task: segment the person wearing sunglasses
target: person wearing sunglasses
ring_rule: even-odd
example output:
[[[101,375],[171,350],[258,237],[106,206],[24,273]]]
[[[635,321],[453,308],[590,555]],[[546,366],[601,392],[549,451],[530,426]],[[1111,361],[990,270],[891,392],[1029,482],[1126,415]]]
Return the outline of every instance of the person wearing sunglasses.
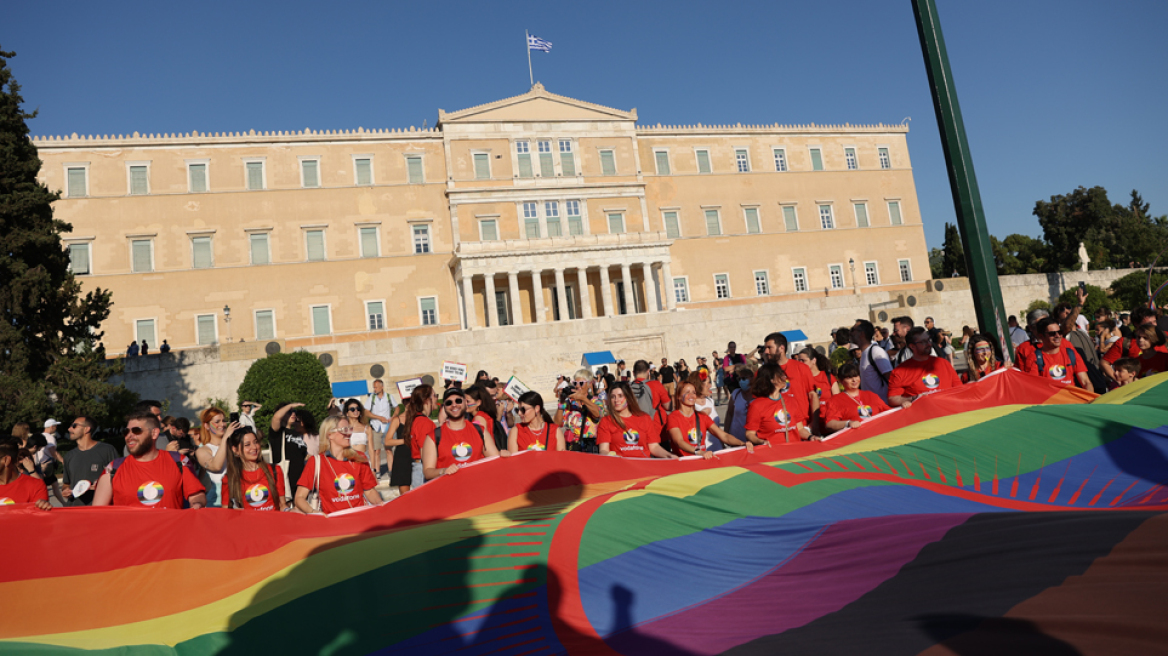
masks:
[[[177,452],[157,450],[156,441],[161,428],[158,418],[149,412],[137,412],[128,417],[125,432],[125,443],[131,455],[113,461],[108,465],[98,481],[93,499],[93,507],[110,505],[154,509],[183,509],[185,505],[194,510],[207,506],[205,488],[187,465],[187,459]]]
[[[309,494],[317,492],[321,513],[328,514],[365,505],[381,506],[384,502],[376,489],[376,480],[365,456],[355,451],[350,444],[352,430],[349,420],[342,416],[333,415],[322,421],[319,429],[323,454],[315,456],[306,464],[298,481],[294,502],[295,508],[306,515],[316,513],[309,501]]]
[[[371,430],[366,423],[368,415],[362,403],[357,399],[350,399],[342,405],[342,415],[348,420],[352,432],[350,442],[352,449],[361,454],[371,463],[371,468],[376,476],[377,471],[373,468],[369,437]]]
[[[995,342],[991,337],[981,334],[973,334],[968,339],[965,347],[969,369],[961,374],[961,382],[967,383],[979,380],[986,375],[1003,367],[1002,363],[996,354]]]
[[[467,407],[465,391],[457,388],[448,388],[443,397],[444,422],[426,437],[422,447],[423,472],[426,480],[432,480],[441,476],[455,474],[461,466],[489,457],[500,456],[492,438],[486,436],[480,427],[467,419]]]
[[[594,390],[594,379],[592,371],[587,368],[581,368],[573,374],[571,384],[562,392],[553,422],[562,427],[568,444],[575,450],[597,453],[597,424],[601,416],[601,406],[597,401]]]
[[[518,424],[510,429],[508,437],[508,452],[515,453],[525,450],[544,451],[563,451],[567,448],[562,430],[552,420],[551,416],[546,412],[542,397],[538,392],[529,391],[519,396],[517,406]]]
[[[93,436],[95,425],[92,419],[79,415],[68,427],[67,434],[75,447],[64,454],[64,473],[62,495],[69,500],[68,506],[87,506],[92,505],[97,481],[107,465],[114,461],[118,456],[116,449],[107,443],[95,440]],[[78,496],[73,495],[73,488],[83,481],[87,481],[88,487]]]
[[[1017,365],[1021,371],[1069,385],[1078,383],[1080,387],[1090,392],[1094,390],[1087,373],[1083,358],[1078,356],[1065,341],[1060,324],[1054,317],[1048,316],[1039,320],[1034,326],[1034,330],[1040,340],[1038,347],[1031,350],[1018,360]]]
[[[912,357],[893,369],[889,376],[888,391],[888,403],[890,407],[903,406],[907,402],[912,402],[922,395],[928,393],[960,386],[961,382],[950,362],[944,358],[933,355],[934,340],[926,328],[918,326],[911,329],[906,336],[908,347],[912,352]]]

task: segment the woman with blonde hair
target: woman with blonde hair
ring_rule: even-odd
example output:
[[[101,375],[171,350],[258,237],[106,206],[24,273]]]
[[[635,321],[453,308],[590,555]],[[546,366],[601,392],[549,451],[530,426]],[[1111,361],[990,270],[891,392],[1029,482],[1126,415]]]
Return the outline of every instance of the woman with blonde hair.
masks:
[[[206,490],[207,500],[206,507],[221,507],[222,501],[219,497],[222,480],[226,472],[228,450],[222,448],[227,435],[231,434],[241,425],[237,422],[228,423],[225,413],[217,407],[209,407],[201,412],[199,416],[200,421],[199,446],[195,453],[195,457],[202,469],[201,482]]]
[[[314,490],[319,496],[320,512],[327,514],[368,504],[378,506],[384,503],[376,489],[376,480],[365,456],[355,451],[350,444],[352,429],[348,420],[341,416],[329,416],[320,425],[319,433],[323,452],[306,463],[298,483],[294,502],[297,509],[306,514],[315,512],[307,499]]]

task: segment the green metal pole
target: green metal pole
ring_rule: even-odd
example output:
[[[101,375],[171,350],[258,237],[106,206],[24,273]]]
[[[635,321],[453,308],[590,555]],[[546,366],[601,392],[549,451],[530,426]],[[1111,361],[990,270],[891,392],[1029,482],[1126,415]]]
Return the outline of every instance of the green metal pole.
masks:
[[[994,335],[1002,346],[1007,363],[1011,358],[1012,351],[1004,307],[991,244],[948,56],[934,0],[912,0],[916,20],[946,161],[979,329],[982,333]]]

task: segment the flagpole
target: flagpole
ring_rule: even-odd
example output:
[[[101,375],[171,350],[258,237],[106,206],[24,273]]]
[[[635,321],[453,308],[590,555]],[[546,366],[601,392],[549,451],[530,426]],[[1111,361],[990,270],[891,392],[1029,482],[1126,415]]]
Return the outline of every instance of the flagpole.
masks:
[[[533,75],[530,52],[531,52],[530,45],[530,37],[529,32],[525,29],[525,47],[527,52],[527,56],[529,67],[529,77],[530,85],[534,87],[534,82]]]

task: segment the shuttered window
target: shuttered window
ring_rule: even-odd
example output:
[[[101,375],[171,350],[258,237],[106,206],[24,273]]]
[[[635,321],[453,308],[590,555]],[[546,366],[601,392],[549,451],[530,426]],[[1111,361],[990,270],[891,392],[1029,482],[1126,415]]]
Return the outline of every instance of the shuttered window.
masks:
[[[614,152],[611,150],[602,150],[600,153],[601,166],[603,175],[616,175],[616,168]]]
[[[306,188],[314,188],[320,186],[319,169],[319,162],[316,160],[301,160],[303,186]]]
[[[708,150],[697,150],[696,153],[698,168],[698,173],[709,173],[712,171],[710,159]]]
[[[251,264],[256,265],[270,264],[269,234],[265,233],[256,233],[249,236],[251,257]]]
[[[68,196],[72,198],[77,197],[83,197],[87,195],[87,171],[84,167],[68,168]]]
[[[313,335],[319,336],[331,334],[331,322],[329,308],[328,306],[314,306],[311,308]]]
[[[902,219],[900,206],[898,201],[890,201],[888,205],[891,225],[902,225]]]
[[[667,211],[663,213],[664,222],[668,238],[680,238],[680,230],[678,218],[678,213],[675,211]]]
[[[545,218],[547,225],[547,232],[549,237],[558,237],[562,236],[562,226],[560,218],[559,203],[555,201],[548,201],[544,203],[545,214]]]
[[[497,224],[495,220],[484,220],[480,222],[481,236],[482,241],[494,241],[498,240]]]
[[[793,206],[783,206],[783,212],[785,227],[786,231],[798,231],[798,224],[796,212],[796,208]]]
[[[372,171],[371,160],[367,158],[360,158],[355,160],[356,178],[356,184],[360,186],[365,186],[372,185]]]
[[[567,176],[576,176],[576,170],[571,140],[560,140],[559,145],[562,175]]]
[[[256,332],[256,340],[272,340],[276,338],[275,333],[274,311],[270,310],[260,310],[255,312]]]
[[[367,258],[377,257],[379,255],[378,242],[378,229],[375,227],[362,227],[360,230],[361,256]]]
[[[529,178],[533,177],[533,173],[529,143],[526,141],[519,141],[515,143],[517,156],[518,168],[518,177],[523,178]]]
[[[308,261],[321,261],[325,260],[325,239],[323,230],[308,230],[306,233],[306,252]]]
[[[758,212],[758,208],[749,207],[744,209],[746,227],[749,234],[757,234],[761,232],[759,217]]]
[[[810,153],[813,171],[823,171],[823,164],[821,150],[817,148],[810,149]]]
[[[262,190],[264,187],[264,179],[263,172],[264,162],[246,162],[247,178],[247,188],[250,190]]]
[[[625,230],[623,214],[619,213],[610,213],[608,215],[609,229],[610,233],[615,234],[625,233]]]
[[[536,239],[540,238],[541,234],[540,226],[537,207],[537,203],[533,202],[524,202],[522,206],[526,238],[531,239]]]
[[[135,339],[139,342],[146,341],[148,345],[157,345],[156,337],[155,322],[153,319],[135,320]]]
[[[192,258],[193,268],[209,268],[213,267],[212,240],[211,236],[201,236],[192,238]]]
[[[719,212],[716,210],[705,210],[705,217],[707,229],[707,235],[716,236],[721,234],[719,216]]]
[[[70,269],[76,275],[86,275],[90,273],[89,252],[89,244],[71,244],[69,247],[70,263]]]
[[[566,202],[566,209],[568,217],[569,234],[573,235],[583,235],[583,223],[580,208],[580,201],[576,200],[570,200]]]
[[[420,184],[424,182],[423,171],[423,161],[421,156],[411,156],[407,158],[408,180],[410,184]]]
[[[132,249],[132,271],[135,273],[149,272],[153,270],[152,240],[133,240],[131,245]]]
[[[857,226],[862,228],[869,227],[869,223],[866,204],[859,203],[854,204],[854,208],[857,224]]]
[[[653,154],[655,155],[656,168],[658,175],[669,175],[670,173],[669,153],[665,151],[657,151]]]
[[[148,193],[148,167],[144,165],[130,166],[130,195],[144,195]]]
[[[189,182],[189,190],[193,193],[207,192],[207,164],[199,164],[191,164],[188,166]]]
[[[385,328],[384,309],[384,302],[376,301],[378,302],[368,302],[366,305],[366,311],[368,322],[368,330],[382,330]]]
[[[216,342],[216,315],[199,315],[196,320],[197,322],[197,343],[202,346],[211,345]]]
[[[538,141],[538,148],[541,176],[547,178],[555,177],[554,166],[554,161],[550,141]]]
[[[489,154],[485,153],[475,153],[473,156],[475,179],[490,179],[490,169]]]
[[[420,308],[422,325],[437,325],[436,297],[420,298]]]

